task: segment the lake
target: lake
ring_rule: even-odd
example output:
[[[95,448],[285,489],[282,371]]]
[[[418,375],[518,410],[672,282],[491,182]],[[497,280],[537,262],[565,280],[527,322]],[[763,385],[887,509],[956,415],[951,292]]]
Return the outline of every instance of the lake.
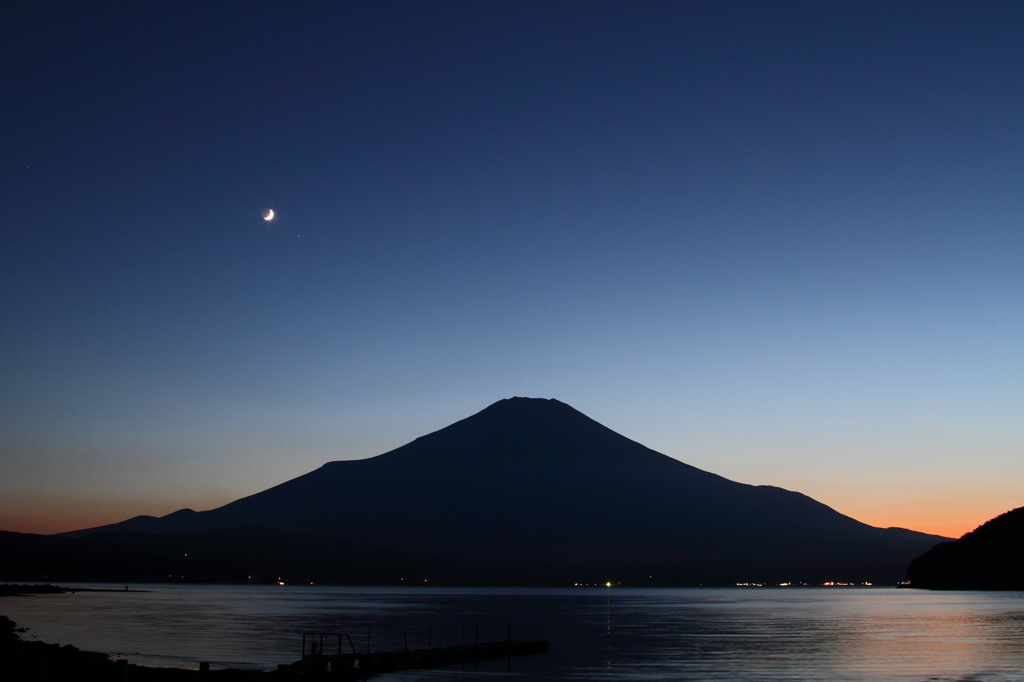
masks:
[[[138,664],[196,668],[201,660],[215,667],[273,668],[300,658],[302,632],[339,632],[349,635],[356,649],[393,649],[444,646],[472,642],[477,627],[482,641],[505,640],[510,626],[513,639],[550,641],[550,653],[443,669],[382,675],[377,680],[459,680],[507,677],[542,680],[680,680],[985,681],[1024,680],[1024,593],[929,592],[886,588],[709,588],[687,589],[586,588],[373,588],[302,586],[131,585],[133,592],[88,592],[0,598],[0,612],[30,629],[25,636],[115,654]]]

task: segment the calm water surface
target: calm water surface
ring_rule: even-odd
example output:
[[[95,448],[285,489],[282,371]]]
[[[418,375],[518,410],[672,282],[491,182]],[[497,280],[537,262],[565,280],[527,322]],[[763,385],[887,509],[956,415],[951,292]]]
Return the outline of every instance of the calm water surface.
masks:
[[[833,680],[837,681],[930,680],[1024,681],[1024,593],[934,593],[884,588],[567,589],[379,588],[132,585],[147,592],[91,592],[0,599],[0,612],[30,629],[26,636],[121,655],[136,663],[196,668],[201,660],[218,667],[270,668],[299,659],[302,632],[340,632],[349,634],[357,648],[390,649],[413,648],[459,644],[473,639],[476,622],[482,642],[505,639],[509,622],[515,639],[548,639],[551,653],[442,670],[409,672],[375,678],[384,681],[455,680],[513,677],[543,680]]]

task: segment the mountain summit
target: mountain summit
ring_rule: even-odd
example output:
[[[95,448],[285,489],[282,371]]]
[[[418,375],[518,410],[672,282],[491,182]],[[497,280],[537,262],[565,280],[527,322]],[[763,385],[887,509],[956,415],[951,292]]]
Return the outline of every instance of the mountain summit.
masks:
[[[897,582],[912,559],[945,538],[899,529],[880,529],[858,522],[806,496],[779,488],[737,483],[661,454],[614,432],[558,400],[513,398],[499,401],[476,414],[384,454],[368,459],[330,462],[313,472],[211,511],[182,510],[161,518],[139,517],[115,525],[71,533],[75,536],[113,530],[176,534],[249,527],[301,533],[363,543],[393,551],[414,552],[466,563],[514,565],[565,576],[599,570],[672,582],[751,580],[845,580]]]

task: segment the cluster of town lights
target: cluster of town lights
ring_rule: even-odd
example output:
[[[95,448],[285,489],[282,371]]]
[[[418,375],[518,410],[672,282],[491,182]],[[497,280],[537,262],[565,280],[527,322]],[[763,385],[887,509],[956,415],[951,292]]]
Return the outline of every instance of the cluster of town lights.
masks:
[[[856,586],[873,586],[872,582],[850,582],[829,581],[821,583],[794,583],[790,582],[776,583],[762,583],[750,582],[734,583],[738,587],[787,587],[796,585],[808,587],[813,586],[824,586],[828,587],[837,586],[851,587]]]
[[[855,582],[827,581],[820,583],[796,582],[767,583],[763,582],[738,582],[733,585],[737,587],[789,587],[793,586],[812,587],[822,586],[825,587],[833,587],[837,586],[846,587],[856,587],[860,586],[867,587],[873,586],[872,582]],[[609,581],[602,583],[574,583],[574,587],[604,587],[608,588],[621,586],[622,582],[616,582]]]

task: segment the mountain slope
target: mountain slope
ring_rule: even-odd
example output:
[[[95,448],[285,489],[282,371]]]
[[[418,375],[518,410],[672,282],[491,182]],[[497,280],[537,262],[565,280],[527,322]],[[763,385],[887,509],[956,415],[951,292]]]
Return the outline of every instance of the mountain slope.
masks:
[[[895,529],[880,529],[865,525],[803,495],[774,487],[742,485],[677,461],[621,436],[559,401],[515,398],[497,402],[479,413],[375,458],[327,463],[319,469],[265,491],[207,512],[180,511],[160,519],[141,517],[101,529],[170,533],[186,533],[250,526],[346,539],[393,550],[441,554],[466,560],[560,562],[582,565],[595,562],[611,565],[700,566],[786,575],[801,570],[883,572],[896,581],[912,558],[944,538]]]
[[[956,541],[938,544],[912,562],[906,576],[912,587],[931,589],[1015,590],[1024,590],[1024,506],[1005,513],[985,523]]]
[[[0,532],[0,580],[23,581],[245,583],[275,583],[281,580],[297,583],[403,584],[403,579],[411,581],[418,571],[427,570],[431,576],[439,571],[429,562],[416,557],[332,539],[264,529],[243,528],[190,534],[170,535],[118,531],[93,533],[77,538]]]

